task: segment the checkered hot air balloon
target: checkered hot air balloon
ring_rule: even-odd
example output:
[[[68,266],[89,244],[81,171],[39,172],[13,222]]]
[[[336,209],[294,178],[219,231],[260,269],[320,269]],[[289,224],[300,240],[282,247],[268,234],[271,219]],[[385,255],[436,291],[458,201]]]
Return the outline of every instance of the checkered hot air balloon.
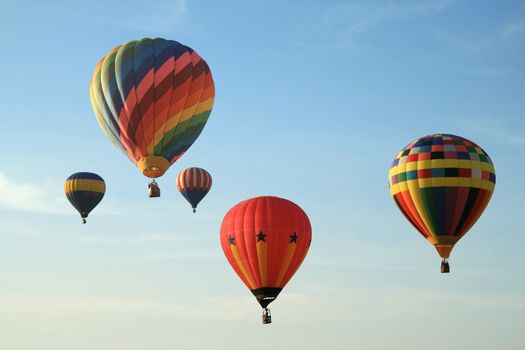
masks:
[[[104,180],[99,175],[88,172],[80,172],[72,175],[67,178],[64,185],[64,191],[66,196],[69,201],[81,215],[82,223],[86,224],[86,219],[91,211],[100,203],[105,193],[106,188]]]
[[[188,150],[202,131],[211,112],[214,100],[214,85],[210,69],[204,60],[191,48],[175,41],[157,38],[131,41],[110,51],[97,65],[90,85],[90,99],[98,122],[101,128],[114,145],[127,155],[145,176],[153,179],[162,176],[167,169]],[[157,197],[160,193],[154,179],[150,186],[150,197]]]
[[[312,234],[310,222],[305,212],[296,204],[288,200],[276,197],[265,196],[250,199],[237,204],[227,213],[222,222],[220,230],[220,240],[223,251],[227,259],[236,273],[253,294],[263,309],[263,323],[271,323],[271,317],[268,305],[274,301],[298,269],[306,256],[310,246]]]
[[[396,204],[411,224],[435,247],[442,258],[442,272],[449,272],[448,258],[454,246],[474,224],[486,208],[494,190],[496,177],[493,163],[486,152],[473,142],[458,136],[446,134],[435,134],[416,139],[397,154],[389,172],[389,182],[390,192]]]
[[[191,167],[181,171],[178,175],[176,181],[177,188],[179,191],[191,205],[195,214],[197,206],[209,191],[212,185],[212,179],[210,174],[204,169],[196,167]]]

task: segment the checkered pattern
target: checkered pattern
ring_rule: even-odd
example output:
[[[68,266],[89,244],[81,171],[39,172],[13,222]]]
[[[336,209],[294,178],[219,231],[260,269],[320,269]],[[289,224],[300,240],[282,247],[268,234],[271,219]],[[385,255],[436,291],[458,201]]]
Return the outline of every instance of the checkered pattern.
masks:
[[[396,155],[389,173],[389,184],[391,195],[399,208],[410,222],[429,242],[435,246],[442,257],[447,258],[454,245],[475,223],[486,207],[494,190],[496,177],[493,163],[485,151],[471,141],[458,136],[443,134],[436,134],[423,137],[412,142]]]
[[[492,161],[485,151],[471,141],[457,136],[444,134],[437,134],[423,137],[412,142],[396,155],[389,173],[389,181],[391,194],[393,195],[407,189],[407,181],[418,180],[419,187],[448,186],[463,186],[479,188],[493,191],[495,184],[495,171]]]

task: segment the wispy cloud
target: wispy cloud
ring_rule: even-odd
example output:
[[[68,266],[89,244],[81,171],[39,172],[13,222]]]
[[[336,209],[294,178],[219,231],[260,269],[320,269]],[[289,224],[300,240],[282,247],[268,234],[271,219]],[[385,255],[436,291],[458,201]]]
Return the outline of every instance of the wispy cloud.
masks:
[[[508,39],[525,36],[525,19],[521,19],[507,24],[504,28],[502,32],[502,37],[506,39]]]
[[[359,34],[386,23],[410,19],[423,17],[434,13],[443,11],[451,5],[452,0],[432,0],[430,1],[415,1],[402,3],[398,2],[392,3],[388,2],[382,3],[363,2],[338,5],[330,8],[322,15],[321,24],[327,27],[333,28],[337,28],[340,33],[341,46],[351,46],[355,37]]]
[[[496,26],[492,31],[480,36],[468,37],[464,35],[453,32],[440,31],[433,34],[435,40],[451,48],[455,53],[463,55],[471,55],[478,54],[501,47],[505,44],[510,44],[516,39],[525,37],[525,18],[518,18]]]
[[[35,185],[30,183],[19,183],[9,178],[4,174],[0,172],[0,206],[18,210],[33,212],[46,213],[62,214],[67,212],[63,197],[55,196],[51,195],[49,190],[42,186]]]
[[[462,36],[455,33],[453,34],[446,32],[435,32],[433,35],[434,40],[452,49],[456,53],[462,55],[478,54],[487,50],[493,48],[496,42],[496,38],[488,36],[480,38],[466,38]]]

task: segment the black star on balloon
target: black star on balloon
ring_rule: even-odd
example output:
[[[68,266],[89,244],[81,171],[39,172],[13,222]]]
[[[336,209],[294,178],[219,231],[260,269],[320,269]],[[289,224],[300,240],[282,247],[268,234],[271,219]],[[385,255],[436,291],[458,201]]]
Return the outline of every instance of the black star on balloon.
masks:
[[[233,236],[229,236],[228,239],[230,246],[233,245],[235,245],[235,238]]]
[[[266,234],[263,233],[262,230],[256,235],[257,237],[257,242],[261,241],[266,242],[265,239]]]
[[[297,241],[298,237],[296,233],[294,231],[293,235],[290,235],[290,243],[297,243]]]

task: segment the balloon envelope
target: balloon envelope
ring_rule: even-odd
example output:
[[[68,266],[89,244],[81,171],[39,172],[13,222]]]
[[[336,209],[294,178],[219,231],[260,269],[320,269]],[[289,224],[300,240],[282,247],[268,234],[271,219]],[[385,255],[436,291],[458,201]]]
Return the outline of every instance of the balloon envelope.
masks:
[[[99,175],[88,172],[80,172],[72,175],[66,179],[64,186],[64,191],[66,196],[69,201],[75,208],[79,212],[84,223],[88,215],[101,201],[105,193],[106,188],[104,180]]]
[[[304,211],[294,203],[282,198],[265,196],[253,198],[242,202],[233,207],[226,215],[221,223],[220,238],[222,248],[227,259],[237,274],[254,295],[262,307],[266,308],[278,295],[300,266],[308,251],[311,240],[311,226],[308,218]]]
[[[214,85],[210,69],[204,60],[193,49],[175,41],[157,38],[131,41],[110,51],[97,65],[90,85],[90,98],[98,123],[106,135],[116,147],[123,151],[146,177],[155,178],[162,176],[169,166],[184,154],[201,133],[211,112],[214,100]]]
[[[495,187],[495,171],[492,161],[486,152],[473,142],[458,136],[446,134],[435,134],[416,139],[398,153],[393,161],[389,174],[390,193],[399,208],[412,225],[436,248],[441,257],[448,258],[455,243],[471,228],[487,206]]]
[[[210,174],[204,169],[195,167],[191,167],[183,170],[177,176],[176,184],[179,191],[191,205],[195,213],[195,210],[199,202],[204,198],[211,188],[212,184],[212,179]]]

